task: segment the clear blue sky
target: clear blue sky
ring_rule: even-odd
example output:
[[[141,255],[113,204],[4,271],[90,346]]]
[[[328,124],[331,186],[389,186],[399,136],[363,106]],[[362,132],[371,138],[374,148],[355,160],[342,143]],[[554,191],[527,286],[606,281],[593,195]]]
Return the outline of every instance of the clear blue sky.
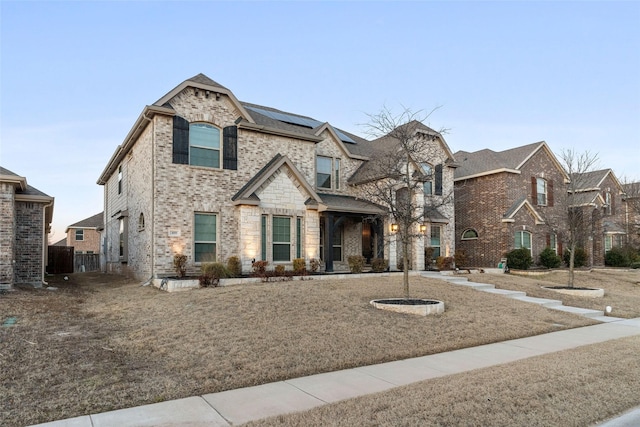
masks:
[[[565,148],[599,153],[601,168],[613,168],[619,177],[640,178],[640,2],[460,2],[178,2],[0,1],[1,72],[0,103],[0,163],[55,199],[53,241],[64,237],[64,227],[102,211],[103,189],[95,183],[117,145],[121,143],[145,105],[151,104],[181,82],[201,72],[232,90],[239,99],[311,116],[362,136],[368,113],[376,113],[385,105],[397,111],[403,107],[426,111],[441,106],[426,123],[437,129],[450,128],[446,138],[452,150],[506,149],[544,139],[556,153]]]

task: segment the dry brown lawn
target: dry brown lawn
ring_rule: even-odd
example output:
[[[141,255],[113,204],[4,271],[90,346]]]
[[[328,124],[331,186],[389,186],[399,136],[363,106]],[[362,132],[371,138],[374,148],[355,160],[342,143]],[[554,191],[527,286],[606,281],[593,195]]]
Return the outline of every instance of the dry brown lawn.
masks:
[[[58,291],[22,289],[0,295],[0,322],[11,316],[18,318],[17,325],[0,327],[0,419],[5,426],[18,426],[276,381],[311,374],[435,353],[592,324],[592,320],[445,283],[416,277],[411,279],[412,296],[445,300],[446,312],[438,316],[419,317],[376,310],[369,305],[370,299],[398,296],[401,292],[400,278],[369,278],[361,280],[305,281],[254,284],[205,289],[169,294],[119,277],[94,273],[70,275],[69,282],[55,276],[49,281]]]

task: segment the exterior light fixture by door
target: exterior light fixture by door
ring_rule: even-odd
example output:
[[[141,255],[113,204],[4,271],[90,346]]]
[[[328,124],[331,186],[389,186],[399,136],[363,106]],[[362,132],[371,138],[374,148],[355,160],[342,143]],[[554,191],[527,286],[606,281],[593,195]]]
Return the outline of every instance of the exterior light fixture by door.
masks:
[[[391,230],[391,232],[396,232],[400,229],[399,228],[398,224],[394,223],[392,223],[390,228]]]
[[[425,233],[427,229],[427,226],[425,224],[421,224],[419,229],[421,233]]]

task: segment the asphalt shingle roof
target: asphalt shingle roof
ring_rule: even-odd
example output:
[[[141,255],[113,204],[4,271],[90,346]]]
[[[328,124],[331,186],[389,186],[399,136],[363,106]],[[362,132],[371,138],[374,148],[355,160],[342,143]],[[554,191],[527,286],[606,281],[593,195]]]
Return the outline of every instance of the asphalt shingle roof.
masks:
[[[455,172],[455,179],[479,174],[500,169],[517,169],[519,165],[539,147],[544,142],[538,142],[498,152],[489,149],[485,149],[474,152],[458,151],[454,155],[459,166]]]
[[[103,226],[103,212],[94,215],[88,218],[86,218],[69,226],[68,228],[97,228]]]

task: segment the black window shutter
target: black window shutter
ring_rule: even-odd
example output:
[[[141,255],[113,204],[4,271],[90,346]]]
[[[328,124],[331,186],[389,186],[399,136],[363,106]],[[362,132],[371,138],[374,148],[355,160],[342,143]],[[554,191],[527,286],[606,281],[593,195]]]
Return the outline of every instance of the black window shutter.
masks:
[[[179,116],[173,116],[173,163],[180,164],[189,164],[189,122],[185,119]]]
[[[237,126],[228,126],[223,129],[223,169],[237,170]]]
[[[435,195],[442,195],[443,189],[443,169],[442,164],[439,164],[435,166]]]

